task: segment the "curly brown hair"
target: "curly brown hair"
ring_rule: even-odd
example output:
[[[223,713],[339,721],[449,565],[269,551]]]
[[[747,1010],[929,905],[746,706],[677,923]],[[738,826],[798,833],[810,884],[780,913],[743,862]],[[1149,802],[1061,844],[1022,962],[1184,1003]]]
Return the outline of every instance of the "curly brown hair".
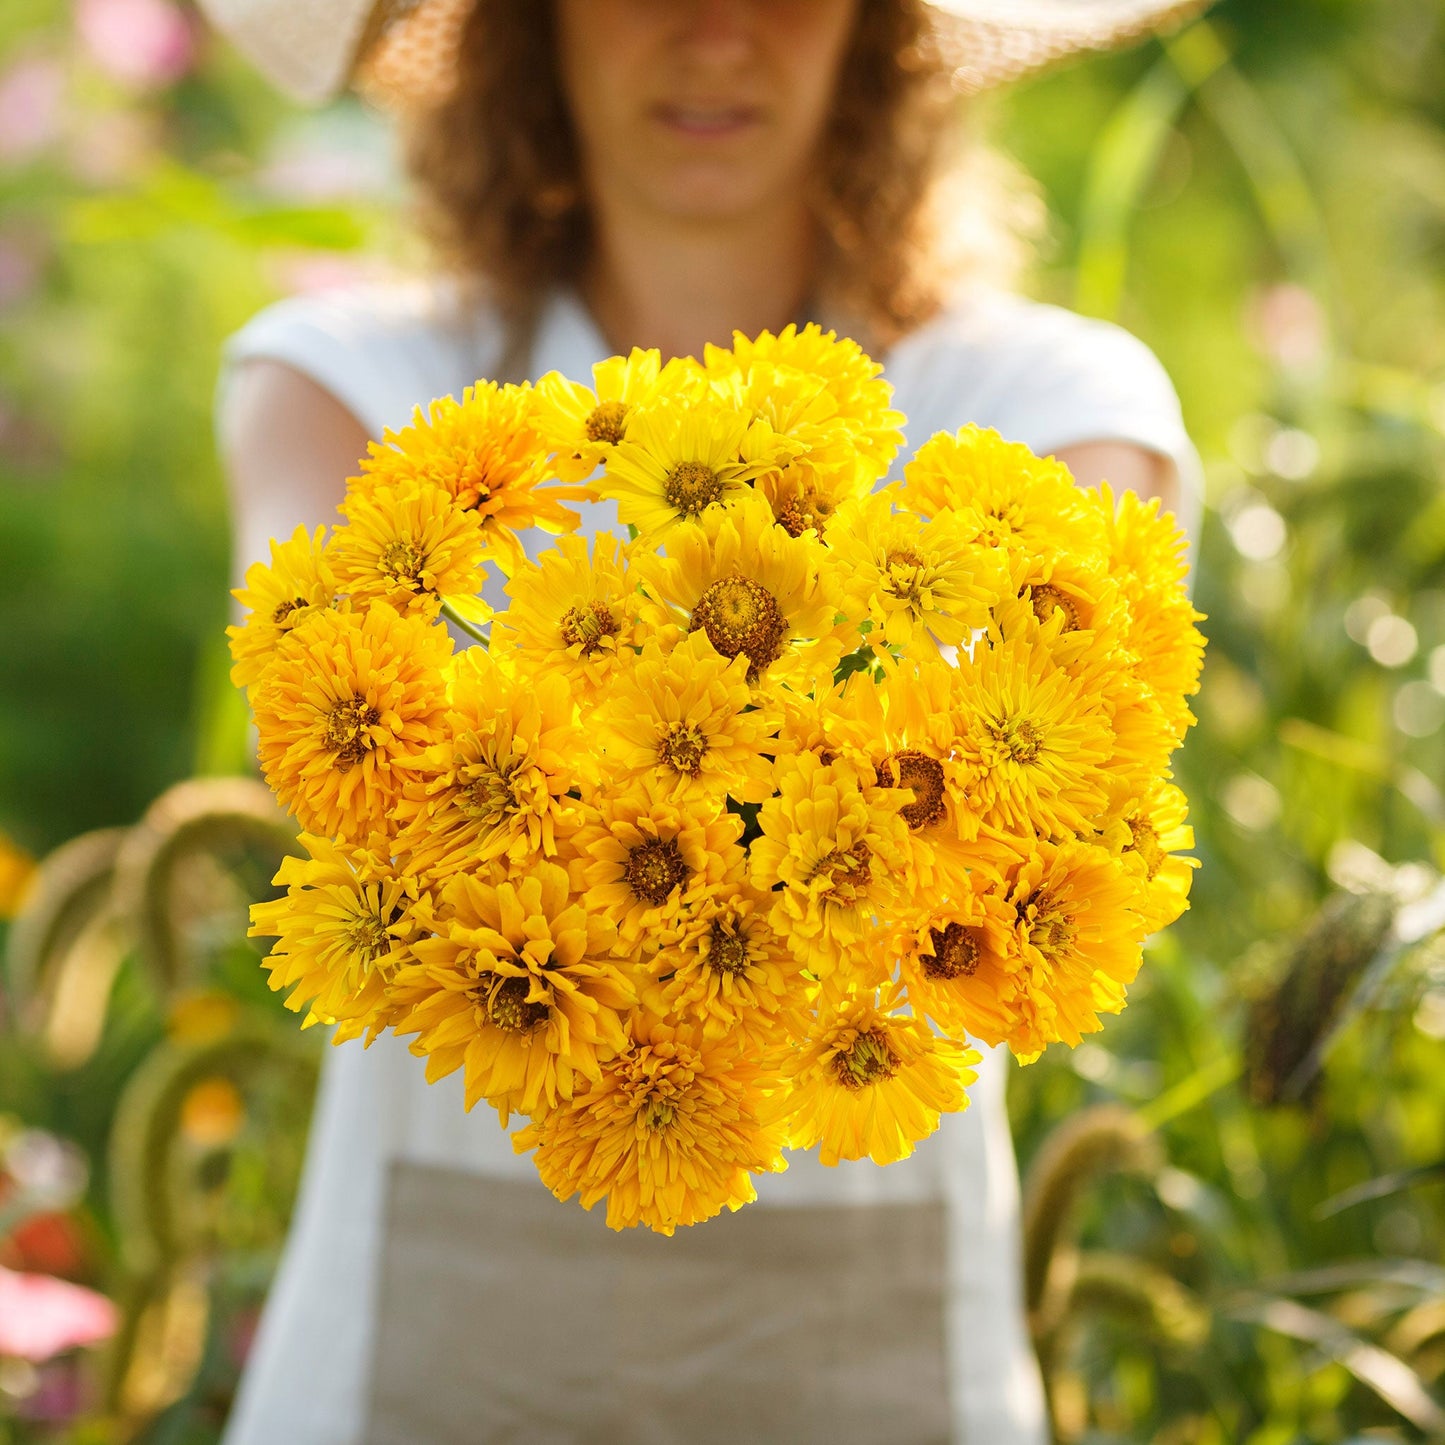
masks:
[[[442,260],[464,275],[481,280],[513,322],[525,322],[548,287],[577,281],[588,257],[591,229],[578,148],[559,73],[554,6],[534,0],[476,0],[461,31],[450,95],[403,119],[405,157],[418,191],[419,220]],[[864,0],[844,60],[811,197],[822,241],[816,299],[868,331],[873,344],[885,345],[934,314],[950,278],[937,216],[941,177],[961,160],[963,127],[951,122],[959,105],[924,0]]]

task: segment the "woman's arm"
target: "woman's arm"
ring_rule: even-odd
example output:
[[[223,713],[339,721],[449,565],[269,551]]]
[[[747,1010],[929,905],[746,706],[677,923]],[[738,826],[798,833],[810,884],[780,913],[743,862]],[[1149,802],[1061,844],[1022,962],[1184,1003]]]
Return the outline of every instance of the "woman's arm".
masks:
[[[1079,485],[1089,487],[1108,480],[1116,492],[1130,489],[1146,499],[1159,497],[1162,511],[1178,513],[1179,485],[1175,467],[1162,455],[1131,443],[1106,441],[1076,444],[1059,450],[1056,458],[1069,467]]]
[[[251,563],[269,557],[269,540],[289,537],[297,525],[333,524],[337,506],[344,497],[346,479],[356,473],[367,448],[368,432],[352,413],[329,392],[301,372],[279,361],[259,359],[241,362],[230,377],[218,422],[220,448],[229,483],[234,531],[234,570],[238,579]]]

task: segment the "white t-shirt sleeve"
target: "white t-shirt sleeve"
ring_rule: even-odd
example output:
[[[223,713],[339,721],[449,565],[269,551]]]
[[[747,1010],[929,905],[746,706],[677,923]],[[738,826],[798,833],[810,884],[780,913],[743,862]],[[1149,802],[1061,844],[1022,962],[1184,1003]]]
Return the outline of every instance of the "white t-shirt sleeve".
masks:
[[[1203,477],[1199,457],[1186,431],[1177,392],[1160,362],[1147,345],[1117,325],[1049,306],[1013,301],[992,312],[988,329],[996,364],[988,383],[987,424],[1044,456],[1088,442],[1125,442],[1161,455],[1173,464],[1179,487],[1178,520],[1192,539],[1197,538],[1203,496]]]
[[[386,428],[399,429],[411,422],[414,409],[441,395],[457,394],[484,372],[488,345],[473,315],[471,322],[446,289],[420,282],[360,287],[289,298],[267,307],[225,342],[216,392],[217,418],[221,414],[234,368],[246,360],[269,359],[290,365],[329,392],[378,440]]]

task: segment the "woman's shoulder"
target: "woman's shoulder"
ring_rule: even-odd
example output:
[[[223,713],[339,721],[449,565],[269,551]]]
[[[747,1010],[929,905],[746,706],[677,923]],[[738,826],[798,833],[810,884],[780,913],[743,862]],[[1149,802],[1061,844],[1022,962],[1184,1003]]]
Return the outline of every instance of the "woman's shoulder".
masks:
[[[1163,366],[1145,343],[1118,325],[1013,294],[989,291],[969,293],[952,303],[897,345],[886,368],[904,411],[924,423],[922,435],[971,422],[991,427],[1044,453],[1081,441],[1120,439],[1174,454],[1187,447],[1177,394]]]
[[[283,362],[310,378],[341,401],[373,436],[408,423],[414,407],[444,394],[456,394],[491,369],[501,348],[501,329],[493,308],[447,281],[418,279],[367,283],[290,296],[265,307],[225,342],[218,394],[223,399],[233,369],[242,362],[262,359]]]
[[[1104,369],[1115,371],[1132,386],[1144,383],[1162,387],[1173,399],[1173,387],[1154,352],[1141,340],[1118,324],[1007,292],[978,290],[959,297],[899,344],[894,357],[907,368],[957,373],[961,379],[979,382],[991,377],[1001,390],[1006,377],[1011,386],[1025,381],[1028,390],[1038,390],[1072,377],[1082,380]]]

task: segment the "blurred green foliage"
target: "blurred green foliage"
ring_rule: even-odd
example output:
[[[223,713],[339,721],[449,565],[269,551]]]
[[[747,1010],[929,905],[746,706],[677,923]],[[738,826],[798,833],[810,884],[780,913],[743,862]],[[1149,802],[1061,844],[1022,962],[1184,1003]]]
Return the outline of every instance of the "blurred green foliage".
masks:
[[[1196,728],[1180,760],[1202,857],[1191,913],[1153,947],[1128,1011],[1095,1040],[1015,1073],[1011,1099],[1020,1154],[1052,1216],[1032,1263],[1060,1439],[1260,1445],[1438,1437],[1445,1380],[1445,1069],[1445,949],[1390,941],[1359,910],[1391,916],[1438,885],[1445,844],[1445,12],[1416,0],[1221,0],[1206,20],[1172,39],[1055,73],[988,104],[1000,141],[1038,183],[1050,221],[1033,286],[1043,297],[1121,321],[1154,346],[1175,379],[1210,479],[1197,591],[1211,645]],[[210,411],[220,341],[275,294],[363,273],[375,255],[404,255],[384,130],[352,101],[301,117],[166,0],[8,0],[0,25],[0,830],[37,855],[88,829],[133,823],[170,783],[242,768],[246,743],[223,656],[228,540]],[[103,1030],[84,1059],[59,1062],[9,993],[0,1058],[0,1116],[74,1140],[91,1162],[79,1275],[118,1296],[135,1287],[106,1169],[119,1100],[185,1036],[190,994],[150,977],[134,948],[117,960]],[[179,1403],[156,1416],[149,1440],[214,1440],[236,1372],[235,1339],[273,1260],[302,1134],[264,1088],[239,1080],[245,1126],[212,1220],[250,1211],[259,1230],[207,1235],[209,1314]],[[254,948],[231,941],[206,956],[203,991],[231,1000],[230,1031],[295,1030],[263,988]],[[132,1311],[142,1354],[194,1305],[196,1281],[181,1270]],[[116,1419],[65,1433],[11,1419],[0,1369],[0,1439],[126,1439]],[[1072,1191],[1047,1176],[1057,1158],[1092,1159]],[[131,49],[106,43],[108,10],[128,18]],[[281,1164],[268,1174],[255,1148],[264,1122]],[[1078,1120],[1079,1137],[1041,1146],[1062,1120]],[[159,1410],[166,1381],[131,1386]]]

